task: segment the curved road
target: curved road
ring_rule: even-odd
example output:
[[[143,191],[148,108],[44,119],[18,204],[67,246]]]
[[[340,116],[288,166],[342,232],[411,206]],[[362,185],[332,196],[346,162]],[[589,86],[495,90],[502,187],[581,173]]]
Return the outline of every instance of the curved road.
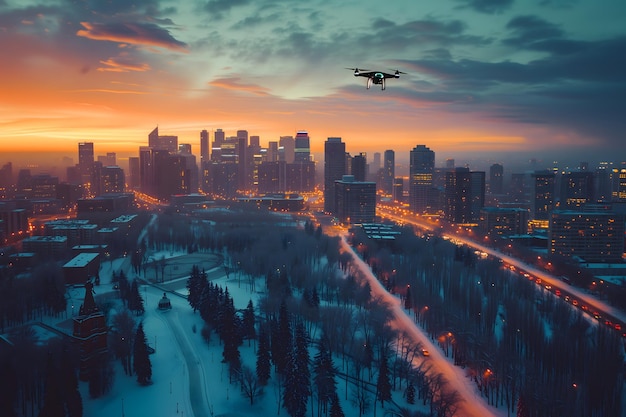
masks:
[[[174,310],[171,310],[163,315],[165,320],[176,340],[184,357],[189,376],[189,397],[194,416],[200,417],[209,416],[213,416],[213,408],[209,396],[203,367],[197,354],[193,348],[186,335],[181,331],[182,326],[178,317],[178,313]]]

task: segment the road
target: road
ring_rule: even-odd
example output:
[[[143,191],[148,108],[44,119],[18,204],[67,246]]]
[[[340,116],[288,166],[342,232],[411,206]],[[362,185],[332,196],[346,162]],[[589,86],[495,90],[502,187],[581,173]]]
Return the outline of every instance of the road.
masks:
[[[344,250],[352,254],[355,266],[361,271],[362,277],[368,280],[373,295],[379,296],[391,307],[394,318],[393,323],[396,328],[406,333],[413,343],[419,343],[430,352],[430,357],[423,359],[429,361],[430,372],[439,373],[443,375],[449,383],[447,390],[456,390],[462,399],[458,406],[457,415],[467,417],[500,417],[506,415],[506,410],[499,410],[488,405],[485,400],[480,396],[475,385],[464,373],[462,369],[453,365],[443,354],[439,348],[432,343],[427,335],[402,308],[401,301],[386,290],[374,275],[368,265],[364,262],[347,242],[345,235],[341,235],[341,242]]]
[[[569,295],[567,300],[573,308],[577,308],[593,317],[596,312],[602,317],[610,318],[610,322],[602,321],[625,336],[623,332],[626,328],[626,314],[622,311],[587,293],[578,288],[566,283],[558,277],[499,251],[458,235],[454,234],[443,235],[462,243],[472,248],[486,253],[501,260],[519,272],[526,272],[532,276],[538,284],[551,286],[550,291],[556,294],[556,290]],[[377,210],[379,215],[394,221],[406,224],[410,224],[429,231],[435,230],[432,225],[414,219],[401,216],[383,208]],[[566,301],[564,296],[562,301]]]

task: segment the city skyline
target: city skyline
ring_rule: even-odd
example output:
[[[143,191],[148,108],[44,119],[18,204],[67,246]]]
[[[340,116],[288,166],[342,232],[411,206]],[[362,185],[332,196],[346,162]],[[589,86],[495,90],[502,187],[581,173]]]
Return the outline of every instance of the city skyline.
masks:
[[[0,100],[4,116],[0,130],[0,143],[7,160],[18,158],[11,155],[56,152],[74,156],[76,142],[96,142],[97,152],[135,155],[139,146],[145,144],[146,134],[158,124],[166,134],[178,135],[181,143],[191,143],[199,155],[199,131],[247,129],[264,143],[307,129],[311,137],[311,153],[321,155],[327,137],[341,137],[352,152],[380,152],[393,148],[401,159],[415,144],[428,144],[441,158],[465,156],[518,154],[522,158],[564,159],[598,161],[626,150],[623,138],[626,61],[623,54],[626,38],[622,22],[626,11],[621,1],[605,1],[601,7],[584,1],[544,1],[530,5],[508,0],[491,1],[461,0],[423,4],[396,1],[382,9],[364,2],[329,5],[308,4],[295,9],[281,6],[280,2],[197,2],[171,7],[163,1],[151,0],[130,5],[120,2],[84,7],[59,1],[42,7],[9,0],[0,5],[1,47],[11,57],[0,70],[5,85]],[[343,68],[356,66],[385,71],[395,67],[408,73],[389,82],[387,90],[366,90],[364,81]]]

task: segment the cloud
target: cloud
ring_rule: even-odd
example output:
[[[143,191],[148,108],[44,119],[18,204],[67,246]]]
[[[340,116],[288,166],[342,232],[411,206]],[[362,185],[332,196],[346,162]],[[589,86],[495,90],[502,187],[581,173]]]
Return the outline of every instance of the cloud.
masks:
[[[269,95],[268,89],[254,84],[247,84],[242,82],[241,78],[237,77],[230,77],[228,78],[224,78],[216,79],[208,83],[211,86],[220,88],[228,90],[238,91],[242,92],[249,93],[260,96],[265,96]]]
[[[151,68],[149,64],[137,62],[131,57],[127,54],[122,54],[117,57],[108,58],[107,60],[101,60],[100,62],[103,66],[98,68],[98,71],[107,72],[128,72],[135,71],[140,72],[149,71]]]
[[[456,0],[466,4],[462,8],[470,8],[481,13],[494,14],[500,13],[511,7],[514,1],[515,0]]]
[[[225,13],[229,12],[232,8],[236,7],[245,6],[249,4],[253,4],[251,0],[210,0],[205,4],[204,9],[210,13],[212,17],[217,19],[221,19]]]
[[[188,46],[183,42],[176,40],[168,31],[155,24],[149,23],[126,23],[122,22],[112,23],[100,23],[80,22],[84,29],[80,30],[76,33],[77,36],[95,40],[100,40],[144,46],[155,46],[178,52],[188,52]]]

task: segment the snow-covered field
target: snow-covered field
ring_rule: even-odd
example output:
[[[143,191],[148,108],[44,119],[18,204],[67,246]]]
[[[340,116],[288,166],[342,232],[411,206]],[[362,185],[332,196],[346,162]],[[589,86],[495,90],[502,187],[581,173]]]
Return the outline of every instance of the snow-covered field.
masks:
[[[144,315],[139,318],[143,322],[148,344],[156,350],[150,357],[152,365],[152,386],[139,386],[135,378],[125,375],[119,362],[115,363],[115,380],[111,392],[101,398],[93,399],[89,397],[87,383],[82,383],[80,387],[84,405],[84,415],[93,417],[128,416],[213,416],[232,417],[288,415],[285,409],[279,407],[279,391],[275,384],[275,378],[271,379],[263,394],[251,406],[249,398],[243,396],[237,383],[229,383],[228,366],[222,362],[222,349],[218,336],[213,333],[209,345],[201,336],[203,321],[198,313],[194,314],[186,299],[186,277],[168,283],[168,289],[174,289],[174,293],[167,293],[173,308],[167,311],[158,311],[157,306],[165,291],[150,285],[143,285],[141,290],[146,310]],[[455,389],[459,390],[465,399],[460,415],[501,416],[502,412],[486,405],[471,382],[463,374],[461,370],[453,366],[416,326],[397,301],[394,307],[398,319],[396,324],[405,328],[412,328],[416,338],[431,351],[431,356],[426,360],[438,362],[437,369],[443,370]],[[237,274],[231,275],[228,280],[219,267],[209,272],[213,282],[228,289],[237,309],[244,309],[251,298],[256,307],[260,293],[251,293],[245,279],[238,279]],[[123,258],[102,264],[101,274],[102,284],[96,288],[97,297],[116,292],[108,281],[112,271],[126,270],[132,280],[127,261]],[[346,417],[358,417],[358,408],[351,404],[351,387],[338,380],[338,394]],[[256,358],[255,345],[245,341],[240,351],[243,364],[255,369]],[[400,392],[393,392],[394,401],[401,406],[416,410],[428,411],[420,404],[408,405]],[[72,302],[77,310],[84,292],[83,288],[76,288],[71,291]],[[387,412],[377,402],[377,410],[370,409],[368,415],[384,416]],[[377,283],[367,265],[360,265],[361,272],[372,277],[372,285]],[[317,406],[313,407],[309,398],[309,410],[307,414],[317,415]],[[184,254],[166,252],[163,256],[173,258]],[[262,285],[257,284],[256,291],[262,291]],[[335,360],[335,365],[340,367],[340,361]],[[375,292],[384,292],[381,286]],[[68,304],[68,316],[72,313]]]

